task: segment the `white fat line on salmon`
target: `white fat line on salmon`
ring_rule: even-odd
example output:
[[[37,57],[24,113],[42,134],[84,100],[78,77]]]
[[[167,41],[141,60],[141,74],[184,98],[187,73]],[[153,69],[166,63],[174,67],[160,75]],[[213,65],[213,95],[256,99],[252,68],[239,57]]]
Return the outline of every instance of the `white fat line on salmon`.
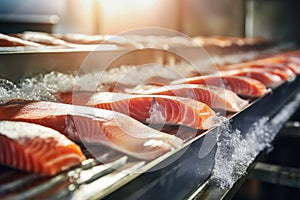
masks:
[[[240,130],[231,128],[229,123],[225,123],[220,127],[220,131],[218,131],[217,148],[215,159],[215,164],[211,179],[223,189],[230,189],[238,179],[245,174],[248,167],[254,160],[261,151],[267,148],[272,148],[271,143],[276,135],[284,124],[292,115],[297,109],[300,103],[300,94],[298,94],[295,99],[281,109],[281,111],[274,117],[270,120],[267,116],[261,118],[252,124],[248,132],[241,134]]]
[[[152,98],[152,103],[150,108],[149,111],[149,118],[146,119],[146,122],[150,124],[156,124],[154,123],[160,124],[164,124],[166,122],[166,118],[163,115],[163,114],[159,108],[160,108],[160,106],[158,102],[157,102],[155,97]]]

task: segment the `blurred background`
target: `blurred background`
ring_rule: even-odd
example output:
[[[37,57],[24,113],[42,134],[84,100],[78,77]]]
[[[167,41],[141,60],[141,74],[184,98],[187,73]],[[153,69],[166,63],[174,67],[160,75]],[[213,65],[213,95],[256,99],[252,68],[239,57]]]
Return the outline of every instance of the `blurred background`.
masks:
[[[250,37],[260,36],[269,39],[279,39],[290,40],[300,42],[300,2],[296,0],[188,0],[90,0],[44,0],[40,1],[34,0],[2,0],[0,8],[0,32],[5,33],[13,33],[31,30],[60,33],[108,34],[118,34],[135,28],[152,27],[158,27],[167,28],[179,31],[190,36],[205,35],[245,36]]]

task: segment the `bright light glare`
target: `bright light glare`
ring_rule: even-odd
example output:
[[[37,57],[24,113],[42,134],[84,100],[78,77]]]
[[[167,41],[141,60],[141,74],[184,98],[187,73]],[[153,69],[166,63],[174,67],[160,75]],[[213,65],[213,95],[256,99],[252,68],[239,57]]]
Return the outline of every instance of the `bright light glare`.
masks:
[[[173,0],[110,0],[99,0],[101,8],[100,18],[101,22],[100,27],[101,28],[100,32],[104,34],[117,34],[121,32],[137,28],[150,27],[159,27],[172,28],[176,27],[176,19],[175,17],[177,9],[176,5]]]
[[[116,11],[116,8],[124,9],[128,8],[132,8],[134,7],[136,9],[146,10],[150,8],[156,3],[158,3],[157,0],[100,0],[102,5],[103,9],[109,12],[110,11]]]

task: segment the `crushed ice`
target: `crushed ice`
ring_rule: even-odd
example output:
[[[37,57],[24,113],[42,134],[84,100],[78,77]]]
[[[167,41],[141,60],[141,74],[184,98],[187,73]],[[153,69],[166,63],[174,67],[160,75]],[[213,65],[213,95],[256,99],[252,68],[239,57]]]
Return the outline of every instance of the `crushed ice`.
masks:
[[[160,64],[156,64],[152,63],[154,64],[146,64],[138,66],[121,66],[117,68],[113,68],[103,73],[102,77],[101,78],[101,82],[109,83],[112,82],[116,82],[124,84],[132,85],[136,85],[143,84],[149,79],[152,77],[160,77],[168,79],[176,79],[182,77],[175,71],[177,70],[168,66],[164,66]]]
[[[166,120],[164,116],[163,115],[163,114],[159,108],[159,104],[158,103],[154,101],[150,108],[149,113],[150,114],[148,119],[146,119],[146,122],[150,124],[153,123],[153,124],[160,123],[162,124],[166,122]]]
[[[16,84],[8,80],[0,79],[0,103],[4,103],[8,101],[13,99],[36,100],[42,100],[55,101],[54,94],[59,91],[67,90],[71,88],[73,84],[73,80],[72,75],[63,74],[63,73],[52,72],[45,75],[38,75],[31,78],[27,78],[23,80]]]
[[[216,113],[215,115],[211,116],[204,121],[203,123],[203,127],[206,127],[210,128],[220,126],[225,126],[222,124],[226,124],[228,123],[228,119],[220,114],[221,113]]]
[[[132,85],[142,84],[152,77],[156,76],[174,79],[176,78],[180,78],[179,73],[176,72],[176,69],[163,66],[159,64],[147,64],[149,65],[133,66],[122,66],[105,71],[100,71],[78,75],[68,74],[57,72],[52,72],[45,74],[41,74],[21,80],[17,83],[14,83],[8,80],[0,78],[0,103],[4,103],[10,100],[20,98],[18,99],[33,100],[39,100],[56,101],[55,94],[62,91],[82,90],[89,91],[97,91],[101,90],[101,83],[112,83],[117,82]]]
[[[294,100],[282,108],[282,110],[274,117],[270,120],[266,117],[261,118],[251,125],[251,127],[247,133],[243,134],[238,130],[230,127],[229,123],[224,123],[221,127],[221,131],[219,131],[218,142],[218,146],[215,158],[215,165],[213,170],[212,179],[215,182],[223,189],[230,188],[241,176],[245,174],[248,166],[262,150],[271,147],[271,142],[284,124],[296,110],[300,103],[300,94],[298,94]]]

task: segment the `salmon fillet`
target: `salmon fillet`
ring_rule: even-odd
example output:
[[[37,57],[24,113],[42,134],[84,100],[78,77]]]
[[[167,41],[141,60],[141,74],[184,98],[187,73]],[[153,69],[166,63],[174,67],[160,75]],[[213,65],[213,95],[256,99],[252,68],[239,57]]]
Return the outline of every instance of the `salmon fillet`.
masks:
[[[0,163],[22,170],[36,173],[47,176],[55,175],[63,170],[70,168],[72,166],[80,164],[85,157],[77,145],[58,132],[54,130],[40,125],[23,122],[0,121]]]
[[[15,35],[15,37],[17,37],[23,40],[40,44],[50,46],[69,46],[67,45],[69,44],[64,41],[54,37],[47,33],[41,32],[40,32],[27,31],[20,34]]]
[[[274,72],[272,69],[271,71],[258,69],[252,69],[246,68],[248,69],[240,69],[225,71],[220,71],[219,73],[223,76],[242,76],[251,78],[257,80],[261,82],[267,87],[274,88],[278,86],[283,83],[286,79],[281,77],[286,75],[282,72]]]
[[[230,76],[210,75],[207,75],[203,76],[199,76],[188,78],[173,81],[171,84],[197,84],[213,86],[225,88],[232,91],[237,94],[239,95],[253,97],[259,97],[265,95],[268,91],[263,83],[251,78],[239,76]]]
[[[120,151],[141,159],[153,159],[169,151],[182,145],[182,140],[176,137],[153,129],[123,114],[113,111],[88,107],[71,105],[59,103],[38,101],[40,102],[16,101],[18,102],[10,102],[0,107],[0,119],[5,120],[23,121],[35,123],[52,128],[62,133],[72,140],[80,142],[84,142],[101,143]]]
[[[0,33],[0,47],[11,47],[22,46],[39,47],[43,45],[41,45],[33,42],[27,41],[14,37],[3,34]]]
[[[153,124],[176,124],[188,126],[197,129],[205,130],[210,128],[214,125],[208,122],[214,115],[214,111],[204,103],[192,99],[179,97],[160,95],[137,95],[121,93],[105,92],[99,92],[94,94],[90,97],[86,97],[91,93],[78,93],[66,92],[58,94],[60,100],[64,103],[73,103],[81,105],[86,105],[99,108],[111,110],[123,113],[134,118],[144,123]]]
[[[247,68],[256,68],[273,69],[285,71],[287,73],[291,76],[296,75],[300,73],[300,61],[298,56],[297,58],[297,52],[291,52],[289,53],[281,54],[270,57],[246,62],[233,65],[221,67],[220,69],[223,70],[229,70]]]
[[[127,90],[127,92],[139,94],[163,95],[183,97],[190,98],[202,102],[206,104],[210,107],[215,109],[228,110],[226,111],[236,112],[240,111],[248,105],[248,101],[244,100],[239,97],[233,92],[227,89],[210,86],[199,85],[191,84],[181,84],[175,85],[168,85],[159,87],[157,86],[144,86],[131,90]]]

